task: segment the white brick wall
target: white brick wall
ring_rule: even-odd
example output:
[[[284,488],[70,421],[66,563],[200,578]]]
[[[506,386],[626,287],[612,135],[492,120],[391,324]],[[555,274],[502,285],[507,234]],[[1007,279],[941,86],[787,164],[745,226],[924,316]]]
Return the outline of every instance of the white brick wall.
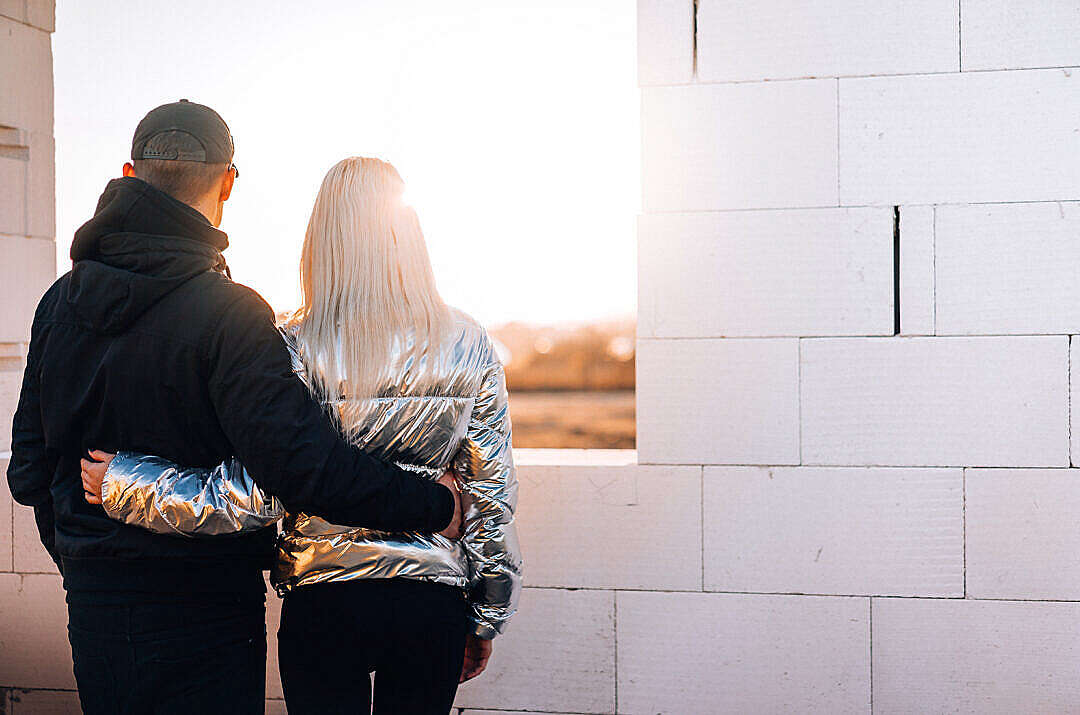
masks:
[[[1075,40],[1080,32],[1080,6],[1073,0],[962,0],[963,33],[962,52],[962,70],[977,70],[1080,66],[1080,47]]]
[[[959,69],[958,0],[833,0],[827,3],[808,3],[797,0],[758,0],[751,5],[720,0],[699,0],[698,27],[698,79],[707,82],[955,71]]]
[[[868,712],[870,695],[868,599],[749,595],[618,592],[619,713],[775,713],[790,712],[857,713]]]
[[[1080,333],[1080,282],[1076,268],[1080,263],[1080,204],[1071,202],[964,206],[941,206],[936,209],[936,269],[939,285],[937,292],[937,332],[945,334]]]
[[[1059,336],[1027,337],[808,339],[801,343],[802,460],[807,464],[929,466],[1068,466],[1068,339]]]
[[[693,0],[641,0],[638,4],[638,79],[640,86],[685,83],[691,81],[693,72]]]
[[[717,591],[963,597],[962,472],[958,469],[779,468],[727,467],[705,469],[704,519],[705,589]]]
[[[798,463],[798,341],[793,339],[737,340],[640,340],[637,355],[637,389],[638,455],[644,463],[789,464]]]
[[[977,598],[1070,600],[1080,600],[1080,497],[1080,470],[968,469],[966,475],[967,586],[970,594]]]
[[[837,89],[835,80],[809,80],[805,81],[712,86],[698,85],[648,88],[642,89],[643,175],[644,208],[648,212],[754,208],[837,206]]]
[[[639,335],[649,337],[785,336],[800,335],[891,335],[893,330],[893,216],[890,208],[867,209],[821,209],[646,215],[639,220]]]
[[[1080,666],[1080,639],[1077,635],[1080,604],[1070,603],[905,599],[873,599],[873,637],[874,713],[950,712],[963,713],[1074,713],[1080,700],[1080,682],[1074,677]]]
[[[1070,70],[1034,70],[1026,71],[839,79],[840,132],[839,161],[840,200],[842,205],[1063,200],[1073,198],[1080,183],[1080,163],[1073,159],[1080,154],[1080,78]]]

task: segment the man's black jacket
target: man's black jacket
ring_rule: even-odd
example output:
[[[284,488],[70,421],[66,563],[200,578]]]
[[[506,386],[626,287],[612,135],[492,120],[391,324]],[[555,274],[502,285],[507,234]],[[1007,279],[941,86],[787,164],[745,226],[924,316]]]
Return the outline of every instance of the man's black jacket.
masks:
[[[206,540],[159,535],[113,521],[83,498],[79,461],[89,449],[140,451],[192,466],[214,466],[232,454],[239,457],[259,485],[291,509],[319,514],[336,523],[388,530],[437,531],[448,526],[454,506],[448,489],[372,458],[342,441],[329,419],[292,372],[289,356],[269,306],[253,291],[230,280],[223,272],[227,238],[197,211],[136,178],[112,180],[99,200],[95,216],[77,231],[72,247],[73,270],[56,281],[43,297],[36,312],[18,409],[15,416],[8,480],[15,501],[34,507],[43,543],[62,568],[68,591],[136,591],[169,592],[262,590],[260,570],[270,563],[274,530]]]

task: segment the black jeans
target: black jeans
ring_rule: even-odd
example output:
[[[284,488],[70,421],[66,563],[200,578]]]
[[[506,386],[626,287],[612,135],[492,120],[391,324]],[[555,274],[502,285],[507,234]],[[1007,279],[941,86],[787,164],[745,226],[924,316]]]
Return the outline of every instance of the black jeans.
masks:
[[[372,688],[368,673],[374,672],[374,713],[381,715],[446,715],[452,706],[462,668],[467,627],[467,605],[459,588],[405,579],[384,580],[362,580],[297,587],[284,598],[279,636],[279,660],[286,704],[290,715],[305,715],[309,713],[369,713],[372,703]]]
[[[117,714],[223,713],[261,715],[265,708],[265,608],[261,599],[199,600],[181,603],[143,603],[119,605],[69,603],[69,636],[81,705],[86,715]]]

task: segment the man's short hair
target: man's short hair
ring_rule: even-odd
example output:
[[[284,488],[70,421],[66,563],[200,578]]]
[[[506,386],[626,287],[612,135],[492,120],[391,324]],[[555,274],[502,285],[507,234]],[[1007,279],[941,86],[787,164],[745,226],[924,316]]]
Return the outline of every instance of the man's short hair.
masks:
[[[137,159],[133,162],[136,177],[184,203],[193,204],[201,200],[214,190],[227,168],[227,164],[168,159]],[[146,148],[164,156],[182,154],[193,150],[193,146],[201,148],[196,139],[183,131],[171,131],[156,135],[147,142]]]

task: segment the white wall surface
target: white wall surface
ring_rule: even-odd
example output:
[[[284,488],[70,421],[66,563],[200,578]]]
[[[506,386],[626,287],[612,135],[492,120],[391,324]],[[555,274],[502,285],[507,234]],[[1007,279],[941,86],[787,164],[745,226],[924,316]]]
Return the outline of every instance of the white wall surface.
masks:
[[[1080,429],[1071,424],[1080,376],[1079,313],[1080,98],[1073,67],[1080,65],[1080,2],[979,0],[807,4],[781,0],[729,3],[693,0],[639,0],[639,80],[642,86],[644,215],[640,217],[639,462],[572,456],[522,459],[520,520],[528,573],[521,613],[498,643],[488,674],[462,688],[457,705],[468,713],[1070,712],[1080,710],[1079,486]],[[32,517],[0,487],[0,685],[6,712],[75,712],[59,581],[36,539]],[[18,92],[0,98],[0,123],[31,135],[6,162],[4,202],[0,249],[36,275],[33,242],[50,240],[51,214],[33,201],[35,164],[51,133],[51,101],[41,87],[48,74],[49,3],[0,0],[0,57],[16,59],[38,82],[7,73]],[[0,413],[10,415],[37,283],[0,263],[0,343]],[[285,712],[271,654],[267,712]],[[277,601],[271,598],[267,628],[276,629]]]

